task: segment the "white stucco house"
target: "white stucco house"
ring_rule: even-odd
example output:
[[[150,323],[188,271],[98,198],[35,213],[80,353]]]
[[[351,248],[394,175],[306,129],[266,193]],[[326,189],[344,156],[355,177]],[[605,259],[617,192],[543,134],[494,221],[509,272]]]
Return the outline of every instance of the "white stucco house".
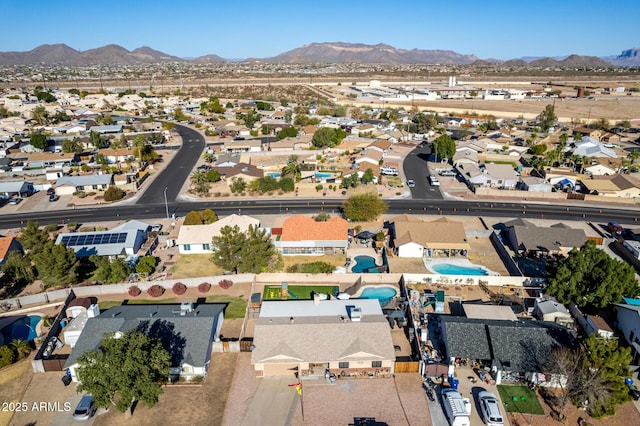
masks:
[[[241,232],[246,232],[250,226],[257,227],[261,226],[259,220],[249,216],[239,215],[233,214],[210,224],[202,225],[185,225],[181,226],[176,243],[180,254],[200,254],[212,252],[212,241],[213,237],[220,235],[220,230],[226,226],[232,227],[238,226]]]

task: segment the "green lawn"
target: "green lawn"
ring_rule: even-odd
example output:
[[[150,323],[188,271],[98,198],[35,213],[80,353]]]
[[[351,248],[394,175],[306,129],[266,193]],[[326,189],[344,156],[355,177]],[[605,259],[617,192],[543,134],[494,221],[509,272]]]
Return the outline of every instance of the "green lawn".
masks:
[[[244,319],[247,303],[242,296],[237,297],[218,295],[211,295],[206,298],[206,303],[227,303],[228,305],[225,312],[225,319]],[[151,299],[128,299],[128,304],[132,305],[137,304],[176,304],[185,301],[182,299],[170,298],[157,300]],[[121,305],[123,301],[106,301],[97,303],[101,312],[102,312],[112,307]]]
[[[526,386],[512,385],[498,385],[497,387],[506,412],[521,413],[540,415],[545,414],[538,400],[537,395]]]
[[[293,285],[288,287],[289,296],[287,300],[294,300],[298,299],[303,300],[311,300],[311,292],[318,293],[330,294],[334,295],[339,288],[336,286],[324,286],[320,285],[312,286],[307,286]],[[265,286],[263,294],[262,300],[284,300],[279,294],[281,290],[281,286]]]

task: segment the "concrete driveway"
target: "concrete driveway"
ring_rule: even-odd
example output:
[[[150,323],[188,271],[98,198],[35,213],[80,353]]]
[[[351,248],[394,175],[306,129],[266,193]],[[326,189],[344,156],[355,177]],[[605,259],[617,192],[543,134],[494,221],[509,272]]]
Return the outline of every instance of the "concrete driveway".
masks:
[[[263,378],[253,399],[250,404],[246,415],[241,424],[243,426],[256,426],[285,425],[290,424],[292,411],[295,407],[295,403],[299,397],[294,388],[287,385],[297,383],[297,379],[292,375],[288,376],[267,377]]]

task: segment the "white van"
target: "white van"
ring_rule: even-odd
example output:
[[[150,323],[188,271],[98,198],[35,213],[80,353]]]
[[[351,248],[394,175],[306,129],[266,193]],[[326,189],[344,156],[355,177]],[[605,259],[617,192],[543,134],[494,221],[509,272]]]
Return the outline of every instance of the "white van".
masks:
[[[429,181],[432,186],[440,186],[440,183],[436,176],[432,175],[429,175]]]

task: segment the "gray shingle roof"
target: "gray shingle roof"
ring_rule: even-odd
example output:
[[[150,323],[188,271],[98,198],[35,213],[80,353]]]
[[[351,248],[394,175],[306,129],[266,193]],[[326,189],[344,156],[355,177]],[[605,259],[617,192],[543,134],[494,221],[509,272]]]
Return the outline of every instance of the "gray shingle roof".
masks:
[[[161,304],[157,305],[127,305],[117,306],[109,309],[97,317],[89,319],[64,367],[65,369],[75,364],[80,356],[87,351],[96,350],[99,346],[104,335],[118,331],[128,331],[138,329],[143,329],[149,334],[157,335],[172,356],[172,366],[179,366],[185,363],[198,367],[204,366],[209,360],[211,353],[211,343],[216,337],[215,332],[219,329],[218,316],[224,310],[225,304],[205,304],[195,305],[193,312],[184,316],[180,316],[180,306],[173,304]]]
[[[540,227],[538,226],[522,226],[516,225],[512,227],[515,234],[519,249],[534,250],[539,250],[543,249],[552,252],[556,251],[561,247],[567,247],[569,248],[580,247],[586,242],[587,238],[583,229],[575,229],[564,226]]]
[[[113,179],[113,174],[92,174],[94,175],[72,176],[62,176],[57,180],[56,185],[57,186],[67,185],[77,187],[77,186],[100,185],[108,185],[112,183]]]
[[[446,347],[448,356],[474,359],[495,360],[502,370],[524,372],[539,371],[545,363],[550,352],[556,347],[574,345],[575,337],[572,332],[565,328],[554,324],[522,319],[515,321],[485,320],[470,319],[462,317],[441,316]]]

